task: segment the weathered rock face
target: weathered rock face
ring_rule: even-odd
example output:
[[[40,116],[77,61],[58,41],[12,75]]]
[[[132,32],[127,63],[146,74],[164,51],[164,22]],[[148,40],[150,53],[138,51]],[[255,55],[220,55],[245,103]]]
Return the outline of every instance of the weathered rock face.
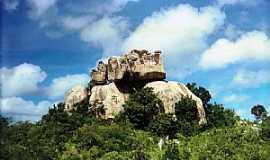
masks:
[[[91,95],[89,101],[92,107],[93,108],[90,109],[98,111],[96,110],[102,111],[97,113],[100,114],[97,116],[100,116],[105,119],[115,118],[113,117],[118,114],[123,108],[124,107],[122,107],[125,101],[127,100],[128,96],[127,94],[121,93],[115,84],[116,83],[109,83],[111,84],[103,85],[97,85],[93,87],[91,91]]]
[[[153,92],[159,97],[162,102],[164,106],[165,113],[173,113],[175,112],[174,108],[176,103],[182,99],[180,98],[187,97],[191,97],[196,103],[197,108],[198,112],[199,124],[206,124],[205,112],[203,106],[202,101],[196,96],[183,84],[175,82],[156,81],[147,83],[144,87],[149,87],[153,88]],[[89,102],[91,105],[93,110],[97,110],[97,108],[103,108],[103,112],[99,116],[105,119],[112,118],[116,115],[123,110],[123,105],[128,98],[128,93],[122,93],[118,88],[115,83],[110,83],[110,84],[94,86],[91,91],[91,94]]]
[[[72,110],[73,109],[75,104],[79,103],[85,100],[87,97],[88,96],[87,91],[85,87],[81,85],[77,85],[73,87],[65,94],[65,100],[64,98],[65,106],[65,110],[68,111]]]
[[[89,96],[85,88],[81,86],[77,86],[71,89],[65,96],[65,102],[66,110],[69,111],[73,109],[75,104],[79,103],[89,98],[90,109],[100,117],[106,119],[114,118],[119,112],[123,110],[123,105],[128,98],[132,89],[136,88],[149,87],[153,88],[154,92],[162,102],[164,106],[165,113],[174,113],[175,104],[184,97],[191,97],[196,103],[198,112],[199,124],[205,124],[206,122],[205,113],[202,101],[196,96],[183,84],[175,82],[169,82],[161,81],[166,78],[166,74],[164,68],[160,51],[157,51],[152,54],[145,50],[132,50],[131,52],[120,57],[110,57],[107,63],[100,61],[97,66],[97,69],[92,70],[91,75],[93,86],[89,94]]]
[[[179,102],[183,97],[191,97],[196,103],[197,108],[198,112],[199,124],[205,124],[206,122],[205,113],[201,99],[199,98],[195,95],[183,84],[176,82],[154,81],[156,82],[151,82],[145,85],[145,87],[149,87],[153,88],[153,91],[158,97],[162,102],[164,106],[165,113],[173,113],[175,112],[174,107],[175,109],[175,103]]]
[[[124,81],[141,81],[139,80],[145,81],[162,80],[166,78],[166,76],[160,51],[156,51],[152,54],[145,50],[132,50],[131,52],[120,57],[110,57],[107,63],[100,61],[98,64],[97,69],[92,70],[91,75],[92,80],[94,84],[106,84],[107,82]]]

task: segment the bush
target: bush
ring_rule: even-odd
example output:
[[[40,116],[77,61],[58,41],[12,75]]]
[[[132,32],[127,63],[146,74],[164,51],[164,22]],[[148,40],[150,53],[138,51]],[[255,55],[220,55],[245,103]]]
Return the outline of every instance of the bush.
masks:
[[[162,137],[169,136],[169,138],[175,138],[176,135],[178,131],[178,128],[176,120],[173,114],[168,114],[162,113],[158,115],[157,115],[151,122],[149,126],[149,130],[153,133],[157,134],[157,135]]]
[[[207,121],[207,128],[209,128],[216,127],[216,128],[220,127],[224,127],[233,126],[240,118],[237,116],[236,115],[234,111],[229,109],[225,109],[222,104],[208,104],[206,109],[205,107],[205,109]]]
[[[204,106],[206,106],[211,99],[212,97],[209,91],[203,87],[199,86],[198,87],[196,83],[187,83],[187,85],[186,85],[191,92],[192,92],[198,97],[202,100]]]
[[[269,116],[265,118],[264,118],[261,125],[262,131],[262,138],[266,140],[270,141],[270,116]]]
[[[263,105],[258,104],[258,105],[253,106],[251,110],[251,115],[252,113],[255,117],[257,122],[258,122],[267,116],[267,112]]]
[[[167,148],[164,155],[163,159],[166,160],[180,160],[180,156],[179,151],[178,144],[173,141],[169,141],[167,145]]]
[[[198,120],[198,113],[196,105],[196,102],[189,97],[184,97],[179,102],[175,104],[175,114],[177,119],[178,131],[185,136],[190,136],[198,133],[199,129]]]
[[[269,148],[270,150],[270,144],[264,141],[260,138],[259,131],[249,126],[243,127],[237,127],[229,128],[213,129],[204,132],[196,136],[190,138],[190,139],[187,143],[180,140],[180,143],[184,143],[187,148],[183,148],[184,147],[179,148],[181,153],[183,149],[190,152],[190,159],[219,159],[224,160],[222,159],[250,160],[257,159],[255,160],[264,159],[268,159],[270,156]],[[184,146],[180,144],[179,146]]]
[[[124,110],[123,115],[125,115],[121,117],[127,117],[132,124],[138,129],[142,129],[147,130],[151,121],[155,118],[154,117],[160,113],[164,112],[164,108],[162,103],[160,99],[158,99],[156,95],[152,93],[152,88],[144,88],[130,95],[129,99],[128,100],[123,106]]]

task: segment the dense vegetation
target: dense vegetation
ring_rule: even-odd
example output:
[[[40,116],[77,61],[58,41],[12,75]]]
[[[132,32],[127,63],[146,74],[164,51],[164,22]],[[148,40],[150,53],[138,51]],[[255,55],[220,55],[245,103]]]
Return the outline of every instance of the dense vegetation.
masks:
[[[114,121],[106,121],[96,117],[97,111],[89,111],[89,106],[87,102],[77,105],[77,109],[73,111],[69,114],[64,111],[64,104],[60,103],[50,109],[47,115],[44,115],[40,121],[36,123],[22,122],[12,122],[8,119],[0,116],[0,159],[11,160],[51,159],[74,160],[88,159],[109,160],[126,160],[130,159],[141,160],[153,159],[154,160],[206,159],[228,159],[251,160],[269,159],[270,155],[270,119],[263,105],[257,105],[252,108],[251,112],[256,117],[256,121],[252,122],[241,120],[232,110],[226,109],[220,104],[210,103],[211,97],[210,93],[204,88],[193,83],[186,85],[192,92],[202,99],[207,117],[208,125],[198,126],[197,112],[195,102],[189,97],[184,98],[175,105],[175,115],[164,113],[164,109],[161,102],[152,91],[151,88],[142,89],[134,92],[124,106],[123,112],[119,114]]]

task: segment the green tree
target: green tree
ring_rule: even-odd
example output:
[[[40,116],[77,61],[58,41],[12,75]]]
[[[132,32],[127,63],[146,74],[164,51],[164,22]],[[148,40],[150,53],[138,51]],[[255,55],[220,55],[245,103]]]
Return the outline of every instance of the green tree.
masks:
[[[210,101],[212,97],[210,93],[206,88],[199,86],[198,87],[196,83],[187,83],[186,85],[191,91],[192,92],[198,97],[202,100],[204,106],[207,106],[208,102]]]
[[[207,121],[207,126],[208,128],[217,127],[224,127],[233,126],[239,119],[239,118],[235,113],[233,110],[229,109],[225,109],[223,105],[219,104],[208,104],[206,109],[205,107],[205,109]]]
[[[255,117],[257,122],[263,119],[263,118],[267,116],[267,112],[264,106],[262,105],[258,104],[254,106],[251,108],[251,115],[252,113]]]
[[[196,105],[196,102],[189,97],[183,97],[179,102],[175,104],[175,114],[177,119],[178,131],[182,134],[186,136],[190,136],[195,134],[199,131],[198,118],[198,113]]]
[[[154,133],[162,137],[169,136],[169,138],[175,138],[178,131],[178,127],[177,124],[176,119],[173,114],[168,114],[162,113],[158,115],[154,117],[154,118],[151,122],[149,126],[149,130],[153,133]]]
[[[139,90],[134,93],[130,95],[128,101],[123,105],[124,111],[125,112],[121,113],[125,115],[122,117],[127,117],[132,124],[134,124],[135,127],[139,129],[143,129],[147,130],[150,123],[154,118],[157,115],[164,112],[164,108],[162,103],[160,99],[152,92],[152,88],[144,88],[140,90]]]

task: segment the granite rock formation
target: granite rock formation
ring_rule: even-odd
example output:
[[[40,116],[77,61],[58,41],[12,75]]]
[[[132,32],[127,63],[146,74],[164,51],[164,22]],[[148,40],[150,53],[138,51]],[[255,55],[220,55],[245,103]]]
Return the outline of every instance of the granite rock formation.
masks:
[[[140,87],[149,87],[153,88],[153,92],[160,98],[164,106],[165,113],[174,113],[175,104],[184,97],[191,97],[196,103],[198,114],[199,124],[205,124],[206,122],[205,113],[201,99],[195,95],[183,84],[176,82],[165,82],[166,74],[164,68],[160,51],[156,51],[152,54],[145,50],[132,50],[131,52],[119,57],[110,57],[107,62],[100,61],[95,69],[91,73],[92,88],[88,91],[82,87],[73,87],[66,95],[65,100],[66,110],[69,111],[74,108],[75,104],[82,102],[84,100],[89,99],[90,109],[98,116],[105,119],[113,119],[119,112],[123,110],[123,105],[128,98],[130,93],[130,90],[136,88],[134,84],[140,84]]]
[[[118,57],[110,57],[106,63],[102,61],[99,62],[96,68],[92,70],[91,74],[92,82],[97,85],[100,84],[104,84],[112,82],[121,81],[147,81],[162,80],[166,78],[166,76],[160,51],[155,51],[153,54],[145,50],[132,50],[131,52],[122,56]]]
[[[115,83],[109,83],[111,84],[102,85],[98,85],[94,86],[91,90],[91,95],[89,101],[89,102],[92,107],[90,108],[94,111],[96,111],[97,116],[101,117],[105,119],[108,119],[115,118],[113,117],[121,111],[122,111],[124,102],[128,99],[128,95],[121,92],[117,87]]]
[[[65,105],[65,109],[66,111],[70,111],[70,110],[74,109],[74,106],[79,103],[85,100],[86,98],[87,100],[88,94],[87,90],[84,86],[80,85],[77,85],[73,87],[67,92],[66,92],[64,100]]]
[[[182,99],[180,98],[186,97],[190,97],[196,102],[196,106],[198,111],[199,124],[205,124],[206,122],[205,113],[201,99],[199,98],[190,91],[184,84],[176,82],[171,81],[167,82],[163,81],[154,81],[156,82],[151,82],[146,84],[145,87],[148,87],[153,88],[153,91],[162,102],[164,106],[165,113],[173,113],[175,112],[174,107],[175,109],[175,103],[176,103]]]

